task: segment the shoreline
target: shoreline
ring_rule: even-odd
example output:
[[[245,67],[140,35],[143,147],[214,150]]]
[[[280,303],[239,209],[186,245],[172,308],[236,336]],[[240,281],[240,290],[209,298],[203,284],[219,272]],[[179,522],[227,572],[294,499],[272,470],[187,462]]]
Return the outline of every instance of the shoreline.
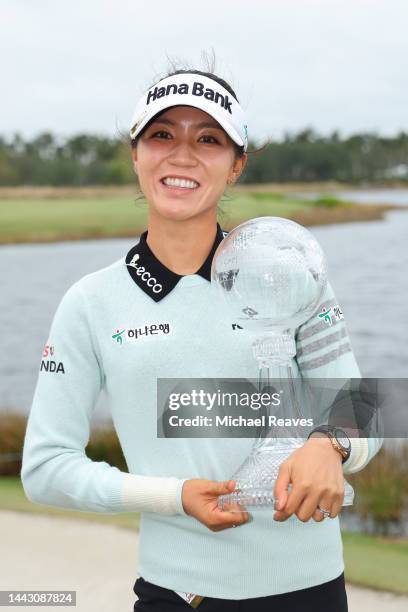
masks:
[[[136,184],[120,187],[113,186],[91,187],[18,187],[10,188],[0,187],[0,245],[48,243],[75,241],[128,238],[135,239],[147,228],[147,202],[141,198]],[[229,231],[247,219],[265,216],[275,216],[290,219],[306,227],[355,222],[382,221],[386,213],[393,210],[408,210],[407,206],[387,202],[371,204],[337,200],[336,193],[340,191],[344,194],[349,189],[379,189],[373,186],[363,187],[328,182],[328,183],[249,184],[237,185],[227,190],[220,202],[218,220],[222,228]],[[314,193],[317,199],[308,200],[308,194]],[[323,197],[319,201],[318,194]]]
[[[407,207],[390,204],[368,205],[353,204],[348,206],[340,206],[332,208],[315,206],[313,210],[293,212],[285,217],[294,221],[306,227],[347,223],[383,220],[386,213],[393,210],[401,210],[408,211]],[[125,228],[118,231],[105,232],[99,229],[94,230],[62,231],[54,234],[40,235],[33,232],[28,232],[10,236],[0,236],[0,245],[49,243],[88,240],[100,240],[124,238],[136,238],[146,229],[145,225],[136,225],[131,228]],[[245,220],[244,219],[232,222],[226,218],[218,220],[225,231],[229,231]]]

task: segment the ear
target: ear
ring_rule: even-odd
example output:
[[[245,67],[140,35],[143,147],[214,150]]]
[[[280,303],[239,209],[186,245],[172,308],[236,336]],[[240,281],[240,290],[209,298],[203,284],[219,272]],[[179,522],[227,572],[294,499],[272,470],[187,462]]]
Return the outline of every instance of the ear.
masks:
[[[228,184],[232,184],[236,182],[243,171],[246,165],[248,157],[247,153],[244,153],[241,157],[235,160],[228,178]]]
[[[137,169],[138,162],[137,159],[137,149],[136,147],[132,147],[131,151],[131,155],[133,164],[133,169],[136,175],[138,174]]]

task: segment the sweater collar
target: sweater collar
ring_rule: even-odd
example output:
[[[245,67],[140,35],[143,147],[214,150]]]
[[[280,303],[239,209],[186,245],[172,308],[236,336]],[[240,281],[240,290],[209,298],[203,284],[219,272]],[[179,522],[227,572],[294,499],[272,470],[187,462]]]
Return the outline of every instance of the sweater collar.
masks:
[[[148,295],[156,302],[158,302],[171,292],[183,276],[172,271],[159,261],[149,247],[147,243],[147,237],[148,231],[146,230],[141,234],[139,242],[127,253],[125,260],[126,266],[129,273],[134,282]],[[211,280],[211,266],[213,257],[218,246],[227,234],[220,226],[217,222],[217,230],[214,242],[210,252],[202,265],[195,274],[199,275],[209,281]]]

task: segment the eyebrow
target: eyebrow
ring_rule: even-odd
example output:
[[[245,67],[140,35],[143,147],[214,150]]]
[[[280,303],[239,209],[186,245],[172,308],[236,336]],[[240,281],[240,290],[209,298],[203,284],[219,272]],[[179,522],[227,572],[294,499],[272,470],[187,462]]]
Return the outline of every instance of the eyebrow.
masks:
[[[217,129],[221,131],[224,131],[219,125],[214,122],[210,122],[206,121],[202,122],[195,124],[194,123],[194,127],[199,128],[212,128]],[[177,124],[173,121],[169,119],[161,118],[159,118],[155,120],[151,123],[160,123],[173,126]]]

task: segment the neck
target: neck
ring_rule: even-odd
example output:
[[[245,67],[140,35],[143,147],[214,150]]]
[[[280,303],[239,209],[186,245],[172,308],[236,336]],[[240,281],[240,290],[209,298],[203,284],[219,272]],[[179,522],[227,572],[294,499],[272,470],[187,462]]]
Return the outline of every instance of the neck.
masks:
[[[194,274],[202,265],[206,259],[213,245],[216,234],[216,211],[211,210],[209,214],[183,221],[171,220],[149,214],[147,244],[158,260],[175,273],[182,275]]]

